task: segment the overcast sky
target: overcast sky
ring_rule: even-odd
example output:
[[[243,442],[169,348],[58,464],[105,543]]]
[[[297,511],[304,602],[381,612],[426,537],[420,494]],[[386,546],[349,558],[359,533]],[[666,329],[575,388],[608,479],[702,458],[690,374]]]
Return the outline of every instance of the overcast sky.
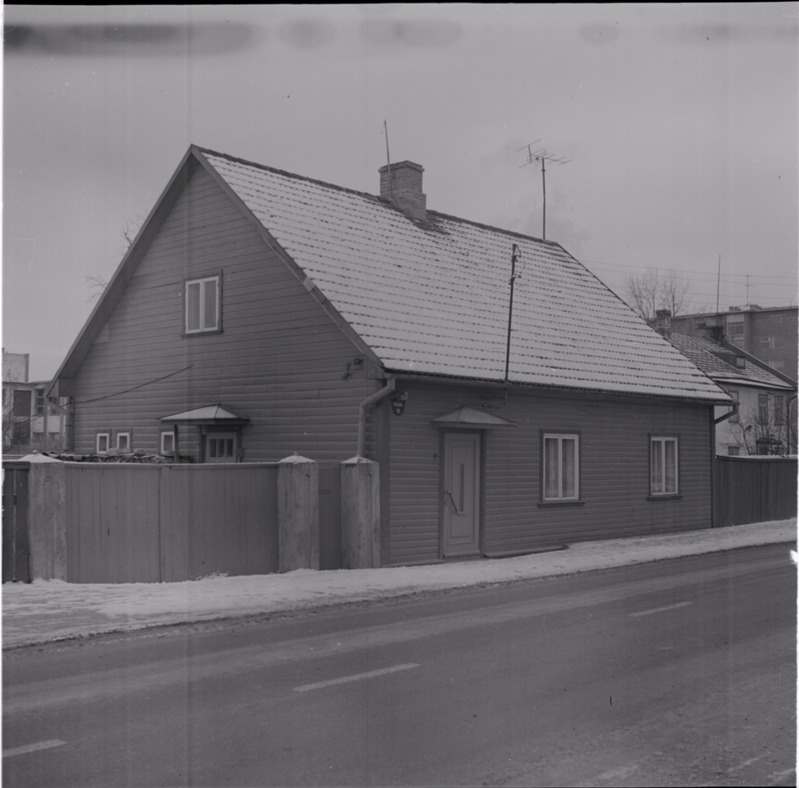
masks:
[[[31,355],[31,380],[52,377],[95,303],[89,277],[110,278],[127,246],[122,233],[144,220],[191,143],[346,187],[377,193],[379,167],[386,163],[386,122],[391,161],[410,159],[423,165],[428,208],[542,237],[542,177],[539,164],[527,165],[526,144],[569,163],[547,165],[546,238],[559,242],[620,295],[627,276],[652,268],[681,271],[693,281],[692,306],[715,310],[718,266],[721,259],[720,307],[753,303],[771,307],[797,303],[799,32],[797,3],[553,4],[61,6],[5,6],[3,138],[3,347]]]

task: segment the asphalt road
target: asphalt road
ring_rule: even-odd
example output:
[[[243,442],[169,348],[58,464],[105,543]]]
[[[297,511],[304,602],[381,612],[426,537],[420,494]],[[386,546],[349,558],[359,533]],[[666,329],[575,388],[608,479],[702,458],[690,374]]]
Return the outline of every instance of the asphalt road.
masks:
[[[361,605],[294,616],[188,627],[6,651],[3,666],[3,786],[53,786],[496,785],[633,785],[795,785],[796,723],[796,573],[785,545],[744,549],[568,577],[441,594],[408,601]]]

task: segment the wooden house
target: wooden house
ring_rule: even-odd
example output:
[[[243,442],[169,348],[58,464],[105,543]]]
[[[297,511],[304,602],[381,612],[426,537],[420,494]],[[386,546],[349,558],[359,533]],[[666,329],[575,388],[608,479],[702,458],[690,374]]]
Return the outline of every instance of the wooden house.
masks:
[[[380,464],[380,564],[393,565],[472,556],[497,556],[546,549],[576,541],[698,529],[711,525],[714,407],[730,403],[729,396],[639,317],[560,245],[426,209],[421,166],[407,161],[380,168],[380,195],[358,192],[192,146],[169,182],[56,375],[53,393],[70,398],[72,450],[85,453],[120,446],[208,462],[272,461],[296,453],[321,462],[367,457]]]

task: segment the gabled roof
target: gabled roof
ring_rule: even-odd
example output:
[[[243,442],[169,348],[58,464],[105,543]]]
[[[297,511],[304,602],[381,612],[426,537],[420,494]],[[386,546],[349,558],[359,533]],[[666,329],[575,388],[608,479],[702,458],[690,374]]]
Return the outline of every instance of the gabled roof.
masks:
[[[719,383],[773,388],[790,391],[795,388],[769,369],[765,363],[755,361],[752,357],[704,338],[672,332],[670,338],[671,344],[682,353],[710,377]],[[744,359],[744,366],[740,367],[735,362],[736,356]]]
[[[389,203],[371,195],[344,189],[205,150],[197,153],[217,173],[389,371],[504,381],[507,344],[512,245],[520,250],[515,284],[508,382],[515,383],[709,400],[727,401],[726,395],[558,244],[429,211],[430,225],[416,224]]]
[[[431,420],[434,425],[450,427],[459,426],[471,428],[481,428],[485,429],[497,427],[511,427],[516,426],[514,422],[495,416],[491,414],[468,407],[462,406],[453,411],[441,416],[436,417]]]
[[[414,222],[389,202],[370,194],[350,190],[192,146],[158,202],[55,378],[73,376],[143,254],[146,246],[197,165],[204,168],[257,227],[263,238],[319,297],[328,311],[388,373],[455,377],[462,379],[719,402],[730,398],[558,244],[428,210],[429,222]],[[518,248],[509,361],[506,369],[512,251]]]
[[[214,425],[243,425],[249,422],[248,418],[238,416],[221,405],[215,404],[159,418],[160,422],[175,424]]]

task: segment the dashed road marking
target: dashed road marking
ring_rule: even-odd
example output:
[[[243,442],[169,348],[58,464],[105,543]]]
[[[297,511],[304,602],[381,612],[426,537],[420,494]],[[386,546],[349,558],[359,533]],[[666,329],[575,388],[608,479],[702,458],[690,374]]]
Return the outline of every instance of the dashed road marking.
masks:
[[[55,739],[53,740],[47,740],[6,750],[3,751],[3,758],[11,757],[38,751],[62,746],[67,743],[62,740]]]
[[[661,607],[650,609],[628,614],[632,617],[637,617],[655,614],[661,612],[667,611],[690,606],[693,602],[688,601]]]
[[[299,686],[293,689],[297,692],[305,692],[330,686],[352,682],[419,667],[419,663],[404,663],[398,665],[386,668],[352,675]]]

